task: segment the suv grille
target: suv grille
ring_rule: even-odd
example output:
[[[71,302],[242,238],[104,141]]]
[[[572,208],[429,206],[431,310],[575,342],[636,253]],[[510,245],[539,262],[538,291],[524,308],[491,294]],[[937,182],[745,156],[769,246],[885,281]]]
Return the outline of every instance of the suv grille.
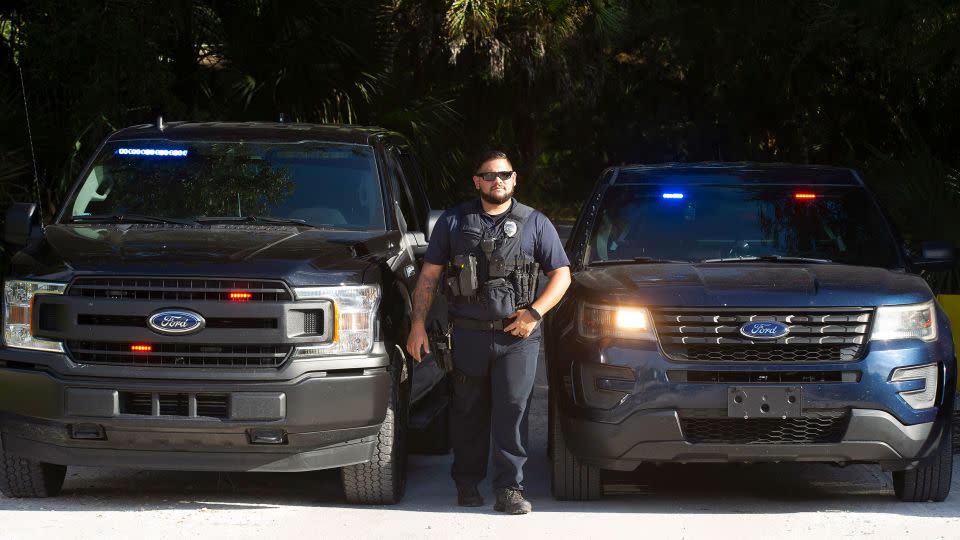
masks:
[[[252,296],[246,301],[255,302],[269,302],[292,301],[292,294],[282,281],[219,279],[167,278],[149,278],[107,277],[101,278],[81,277],[75,279],[66,291],[66,295],[83,297],[140,300],[163,300],[186,301],[192,300],[229,301],[230,292],[249,292]]]
[[[749,419],[723,417],[719,418],[681,417],[681,428],[687,440],[692,443],[749,444],[793,444],[816,443],[835,443],[840,441],[845,433],[849,418],[848,414],[841,410],[808,412],[807,416],[787,419],[771,418]]]
[[[860,360],[870,327],[872,310],[863,308],[850,308],[810,310],[795,310],[693,309],[669,308],[654,311],[654,320],[661,346],[669,359],[680,361],[715,362],[846,362]],[[769,341],[754,340],[740,334],[740,326],[751,321],[777,321],[788,326],[791,332],[783,338]]]
[[[283,345],[246,345],[153,343],[151,352],[131,352],[132,343],[81,341],[68,341],[66,345],[71,358],[78,364],[101,364],[158,367],[171,366],[180,367],[235,368],[273,368],[281,366],[289,355],[292,347]]]

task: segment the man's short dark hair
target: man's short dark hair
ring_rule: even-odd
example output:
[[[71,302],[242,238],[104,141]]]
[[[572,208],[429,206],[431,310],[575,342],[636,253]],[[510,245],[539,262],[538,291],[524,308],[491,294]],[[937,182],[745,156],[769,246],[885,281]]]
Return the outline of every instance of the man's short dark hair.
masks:
[[[474,172],[479,171],[480,167],[485,163],[492,160],[499,159],[507,159],[509,162],[509,158],[505,152],[498,150],[486,150],[479,155],[478,160],[474,168]]]

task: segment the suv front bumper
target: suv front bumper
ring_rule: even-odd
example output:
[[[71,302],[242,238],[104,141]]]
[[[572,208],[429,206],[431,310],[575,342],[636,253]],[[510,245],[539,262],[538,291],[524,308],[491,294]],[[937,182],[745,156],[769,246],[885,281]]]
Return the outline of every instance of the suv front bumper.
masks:
[[[5,452],[38,461],[65,465],[116,466],[150,469],[295,472],[336,467],[369,461],[387,406],[391,382],[387,353],[364,356],[356,362],[359,368],[345,369],[349,359],[332,359],[340,369],[328,371],[302,371],[289,380],[232,380],[227,372],[218,380],[195,378],[187,378],[192,371],[184,369],[183,379],[157,378],[86,377],[59,373],[44,363],[25,363],[23,359],[62,356],[6,350],[0,350],[0,360],[7,363],[0,371],[0,439]],[[225,403],[217,417],[199,415],[196,396],[216,395]],[[149,403],[130,413],[124,401],[130,395],[145,396]]]
[[[897,392],[919,388],[917,381],[891,382],[890,375],[898,367],[924,364],[945,357],[937,345],[906,341],[898,343],[872,343],[868,354],[858,362],[816,363],[718,363],[674,362],[664,357],[656,344],[609,343],[604,346],[577,344],[568,347],[565,357],[569,359],[574,351],[583,355],[565,365],[565,373],[551,381],[564,388],[552,395],[559,403],[560,422],[566,444],[574,454],[588,464],[616,470],[633,470],[640,462],[766,462],[797,461],[835,463],[878,463],[888,470],[910,469],[934,452],[949,427],[952,411],[948,405],[914,411]],[[715,422],[728,421],[728,398],[730,387],[761,387],[766,386],[788,386],[802,388],[804,418],[827,412],[844,414],[843,428],[826,442],[804,442],[758,440],[749,442],[733,441],[722,436],[699,439],[686,432],[690,418],[708,418]],[[844,373],[843,379],[832,382],[690,382],[685,375],[694,372],[742,373],[775,375],[831,372]],[[955,374],[952,361],[941,361],[939,404],[953,404]],[[738,420],[745,423],[758,420]]]
[[[939,421],[905,426],[884,410],[852,409],[844,436],[839,442],[819,444],[744,444],[692,443],[687,441],[681,427],[681,418],[676,410],[638,411],[615,425],[580,418],[564,417],[562,423],[565,439],[572,452],[586,463],[613,470],[634,470],[641,462],[779,462],[783,461],[849,463],[863,462],[878,463],[890,470],[909,468],[934,448],[930,441],[939,440],[943,422]]]

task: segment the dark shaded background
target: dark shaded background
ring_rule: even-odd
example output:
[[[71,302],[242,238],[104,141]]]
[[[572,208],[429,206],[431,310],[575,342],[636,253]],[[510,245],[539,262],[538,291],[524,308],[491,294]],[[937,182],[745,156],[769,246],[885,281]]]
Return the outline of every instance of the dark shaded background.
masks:
[[[908,239],[947,239],[960,246],[960,154],[960,5],[954,1],[916,0],[775,1],[563,0],[149,0],[5,1],[0,10],[0,203],[41,199],[48,220],[80,168],[106,134],[119,127],[152,120],[159,111],[169,120],[276,120],[281,112],[290,121],[377,124],[408,134],[426,159],[435,207],[441,207],[467,194],[473,153],[490,145],[507,149],[521,174],[518,195],[556,217],[572,217],[603,167],[630,162],[749,160],[831,164],[857,167],[880,196]],[[39,195],[35,194],[18,67],[22,68],[39,169]],[[960,292],[960,271],[929,277],[937,290]]]

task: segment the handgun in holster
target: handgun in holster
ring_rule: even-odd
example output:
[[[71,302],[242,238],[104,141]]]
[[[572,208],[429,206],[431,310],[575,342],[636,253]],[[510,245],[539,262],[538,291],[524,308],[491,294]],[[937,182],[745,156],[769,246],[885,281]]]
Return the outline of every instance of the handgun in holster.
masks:
[[[471,254],[465,255],[455,255],[450,265],[447,281],[448,288],[454,297],[475,297],[478,289],[477,260],[475,256]]]

